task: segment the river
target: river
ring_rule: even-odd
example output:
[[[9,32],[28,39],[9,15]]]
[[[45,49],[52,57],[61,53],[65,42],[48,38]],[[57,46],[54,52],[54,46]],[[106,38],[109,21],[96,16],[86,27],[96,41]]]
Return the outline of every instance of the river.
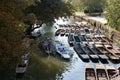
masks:
[[[32,59],[31,57],[30,61],[27,71],[24,76],[23,80],[85,80],[85,68],[86,64],[93,64],[95,66],[97,63],[93,63],[92,61],[88,62],[83,62],[78,56],[74,50],[73,47],[70,47],[67,41],[67,37],[66,36],[60,37],[62,36],[55,37],[54,34],[55,30],[56,32],[56,28],[58,28],[58,25],[56,24],[64,24],[73,23],[73,21],[64,21],[60,19],[61,20],[56,21],[56,23],[52,26],[44,26],[40,28],[40,30],[43,34],[45,37],[49,37],[54,41],[58,40],[68,47],[69,47],[70,50],[73,55],[71,59],[69,60],[71,61],[66,61],[62,59],[58,56],[51,56],[51,55],[49,56],[44,53],[42,55],[38,53],[36,53],[32,54]],[[109,62],[103,65],[108,65],[110,64],[115,66],[116,67],[120,66],[120,64],[115,64],[109,61],[107,61]],[[100,60],[98,63],[101,63]]]

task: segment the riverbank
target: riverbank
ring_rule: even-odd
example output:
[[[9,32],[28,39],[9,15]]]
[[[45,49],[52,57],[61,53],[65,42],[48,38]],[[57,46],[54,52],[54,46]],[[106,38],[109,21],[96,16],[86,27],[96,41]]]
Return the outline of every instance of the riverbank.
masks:
[[[99,28],[100,28],[101,32],[109,38],[111,38],[111,32],[114,32],[113,41],[118,44],[119,47],[120,45],[120,32],[112,28],[108,25],[108,23],[107,19],[104,18],[106,17],[102,17],[98,16],[96,17],[88,16],[85,14],[81,12],[77,12],[73,15],[76,17],[80,19],[80,20],[83,19],[81,20],[86,21],[91,24],[91,26],[95,27],[93,26],[95,26]]]

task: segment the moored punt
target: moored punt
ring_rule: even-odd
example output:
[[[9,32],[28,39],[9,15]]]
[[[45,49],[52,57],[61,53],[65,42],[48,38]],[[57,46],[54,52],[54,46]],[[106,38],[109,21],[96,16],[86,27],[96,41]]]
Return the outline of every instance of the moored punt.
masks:
[[[58,36],[60,33],[62,29],[59,29],[55,32],[55,36]]]
[[[104,59],[108,60],[108,57],[105,55],[108,53],[103,46],[104,45],[99,44],[95,44],[96,50],[98,51],[96,51],[98,56],[102,59]]]
[[[63,29],[61,29],[60,34],[62,36],[64,36],[66,31]]]
[[[86,79],[84,80],[97,80],[96,75],[94,68],[95,67],[91,64],[87,64],[89,65],[86,65],[85,75]]]
[[[73,35],[74,34],[69,33],[68,36],[68,42],[72,47],[74,42]]]
[[[59,25],[59,27],[64,27],[64,25]]]
[[[95,42],[99,42],[99,40],[95,37],[90,38]]]
[[[109,80],[113,80],[111,79],[115,76],[114,75],[118,74],[118,72],[115,68],[114,66],[110,65],[106,65],[106,70],[108,74]]]
[[[21,74],[25,73],[29,62],[29,52],[28,54],[24,54],[21,56],[22,60],[20,64],[19,62],[16,67],[16,74]]]
[[[80,34],[80,30],[78,29],[76,29],[74,33],[75,34]]]
[[[68,48],[66,48],[61,44],[56,44],[56,52],[61,55],[62,58],[69,60],[71,56],[70,57],[70,52]]]
[[[74,34],[75,29],[70,29],[70,33],[73,34]]]
[[[101,44],[105,44],[106,43],[106,39],[105,41],[102,37],[106,37],[103,35],[95,35],[94,37],[99,41],[103,43]]]
[[[90,35],[91,34],[89,29],[85,27],[84,30],[84,31],[86,35]]]
[[[70,31],[69,29],[66,29],[65,34],[67,37],[69,35]]]
[[[85,35],[79,35],[79,38],[82,43],[85,43],[86,41]]]
[[[112,40],[105,36],[103,36],[102,39],[104,40],[109,44],[113,43],[113,40]]]
[[[105,68],[103,64],[96,64],[96,68],[97,78],[99,80],[108,80],[108,76],[106,72]]]
[[[120,59],[120,48],[118,46],[114,45],[112,45],[113,49],[116,50],[117,54],[116,52],[114,55],[119,57]]]
[[[78,36],[79,35],[75,35],[73,36],[74,42],[75,44],[79,44],[81,42]]]
[[[81,48],[80,44],[74,44],[74,49],[80,58],[85,61],[89,61],[89,57],[88,54],[85,53]]]
[[[17,74],[21,73],[25,73],[25,72],[27,68],[27,64],[21,63],[22,64],[17,64],[16,68],[16,72]]]
[[[84,44],[82,45],[81,46],[81,47],[85,53],[89,55],[90,58],[95,61],[98,60],[99,57],[95,54],[89,49],[89,45],[88,47],[85,43],[85,46]]]
[[[80,29],[80,33],[81,35],[85,35],[84,29]]]
[[[108,55],[111,60],[115,61],[119,61],[120,60],[119,56],[114,55],[117,54],[117,51],[114,49],[113,48],[111,45],[107,44],[103,46],[105,47],[105,49],[110,53]]]
[[[94,42],[90,36],[86,35],[86,37],[85,37],[87,42],[91,43],[95,43]]]
[[[50,47],[52,47],[52,43],[50,39],[51,38],[46,38],[48,39],[43,39],[45,40],[41,42],[42,48],[44,49],[45,53],[47,53],[49,56],[52,52],[52,48]]]

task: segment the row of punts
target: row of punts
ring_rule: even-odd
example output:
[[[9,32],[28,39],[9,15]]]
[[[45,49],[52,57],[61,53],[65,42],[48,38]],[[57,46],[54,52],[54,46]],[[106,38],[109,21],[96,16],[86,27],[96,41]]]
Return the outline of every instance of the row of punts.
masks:
[[[65,28],[61,28],[56,31],[55,34],[56,35],[58,36],[59,35],[63,36],[66,35],[68,36],[68,43],[72,46],[79,56],[80,57],[84,60],[90,60],[88,59],[97,60],[99,59],[104,61],[105,60],[111,59],[111,60],[115,61],[120,62],[120,48],[118,46],[114,45],[113,40],[110,39],[104,35],[102,35],[100,31],[97,29],[91,29],[87,27],[82,27],[82,28],[80,27],[79,29]]]
[[[94,36],[92,37],[84,35],[73,35],[73,41],[72,40],[71,38],[70,40],[68,35],[68,42],[73,42],[72,44],[75,46],[73,46],[75,50],[79,55],[80,57],[81,55],[81,53],[79,52],[86,53],[84,54],[89,55],[90,58],[94,59],[98,59],[98,58],[102,59],[106,59],[107,60],[108,58],[114,61],[118,61],[119,63],[120,59],[120,48],[112,43],[114,42],[108,38],[104,36]],[[70,44],[72,43],[68,43]]]
[[[120,48],[118,46],[114,45],[113,40],[110,39],[104,35],[102,35],[100,31],[96,31],[98,30],[92,32],[92,30],[86,27],[83,28],[78,30],[73,31],[73,33],[69,32],[68,35],[68,42],[71,46],[72,44],[75,50],[78,54],[83,60],[90,59],[90,58],[96,60],[100,59],[102,60],[106,60],[110,59],[114,61],[120,62]],[[80,34],[78,34],[74,32],[78,32]],[[83,56],[84,53],[84,58]]]
[[[114,67],[115,66],[110,65],[106,65],[106,67],[102,64],[96,64],[96,68],[93,68],[95,67],[91,64],[90,64],[86,65],[85,73],[86,79],[87,80],[113,80],[114,76],[116,75],[120,76],[119,74],[119,70]]]

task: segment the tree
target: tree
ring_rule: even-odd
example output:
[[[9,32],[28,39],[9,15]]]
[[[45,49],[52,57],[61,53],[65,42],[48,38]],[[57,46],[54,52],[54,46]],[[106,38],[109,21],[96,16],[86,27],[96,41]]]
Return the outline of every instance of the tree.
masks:
[[[33,5],[32,5],[25,9],[25,13],[29,14],[30,13],[34,13],[36,15],[37,19],[38,21],[39,19],[40,24],[41,25],[35,28],[32,28],[30,25],[29,29],[27,29],[29,33],[27,34],[29,34],[35,29],[39,27],[44,23],[47,23],[45,24],[49,23],[53,23],[54,21],[54,19],[58,19],[59,17],[68,16],[73,15],[71,14],[75,11],[74,10],[70,3],[68,2],[66,2],[66,3],[61,0],[40,0],[42,1],[38,1]]]
[[[72,6],[73,4],[73,8],[74,7],[76,11],[82,11],[84,8],[81,0],[65,0],[71,3]]]
[[[86,7],[84,8],[90,12],[95,12],[93,11],[104,9],[104,8],[106,4],[106,0],[80,0],[83,2],[83,6]]]
[[[108,0],[108,7],[106,9],[106,16],[109,24],[112,28],[116,28],[115,29],[120,31],[120,27],[119,29],[120,25],[120,0]]]
[[[25,44],[24,46],[22,38],[24,34],[24,27],[20,25],[24,23],[23,22],[25,16],[23,12],[23,11],[26,7],[32,3],[33,2],[29,2],[26,0],[0,0],[0,65],[1,63],[0,70],[0,76],[1,74],[0,79],[3,80],[14,80],[15,75],[15,71],[16,63],[20,57],[24,52],[24,49],[26,49]],[[33,0],[28,0],[31,1]]]

